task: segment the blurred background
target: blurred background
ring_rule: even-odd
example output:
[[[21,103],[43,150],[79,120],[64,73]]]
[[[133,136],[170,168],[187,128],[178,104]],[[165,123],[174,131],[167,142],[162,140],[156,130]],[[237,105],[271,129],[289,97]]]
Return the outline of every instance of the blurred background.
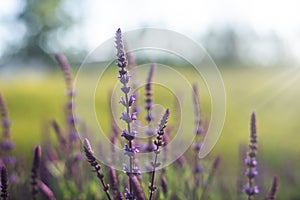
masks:
[[[184,2],[176,2],[168,0],[162,2],[157,0],[149,1],[122,1],[114,0],[105,3],[94,0],[81,1],[77,0],[46,0],[42,1],[34,0],[1,0],[0,13],[0,66],[21,66],[26,67],[36,65],[40,66],[52,63],[52,54],[58,52],[64,52],[74,62],[80,63],[86,55],[104,41],[112,37],[116,29],[120,27],[125,31],[145,27],[164,28],[181,33],[200,43],[205,47],[216,62],[221,66],[228,64],[272,66],[276,65],[293,66],[300,61],[300,17],[297,10],[298,4],[297,0],[277,1],[266,0],[240,1],[233,0],[221,1],[203,1],[189,0]]]

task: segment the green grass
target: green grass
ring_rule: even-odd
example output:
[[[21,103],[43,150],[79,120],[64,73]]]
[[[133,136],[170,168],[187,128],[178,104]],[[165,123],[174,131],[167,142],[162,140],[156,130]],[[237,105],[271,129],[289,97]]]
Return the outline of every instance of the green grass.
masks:
[[[248,143],[250,114],[253,110],[257,113],[259,144],[259,162],[263,163],[266,182],[271,182],[272,174],[278,174],[283,182],[288,181],[283,170],[287,163],[298,167],[300,162],[299,158],[300,148],[299,144],[300,118],[300,69],[290,68],[225,68],[220,70],[224,81],[227,97],[227,112],[223,131],[215,147],[210,156],[222,155],[222,171],[227,171],[225,178],[227,184],[235,188],[235,177],[237,172],[239,160],[238,155],[238,148],[240,143]],[[60,73],[50,73],[46,75],[21,74],[9,77],[0,76],[0,90],[6,100],[12,122],[12,136],[16,143],[16,152],[29,155],[34,145],[39,143],[42,137],[46,132],[46,124],[52,119],[57,119],[60,124],[64,123],[63,107],[66,100],[64,81]],[[108,70],[102,80],[103,82],[101,92],[96,92],[95,102],[96,114],[104,131],[109,133],[110,128],[109,100],[108,95],[116,80],[115,73]],[[174,107],[174,95],[163,87],[155,86],[155,102],[167,106]],[[205,117],[210,118],[210,101],[209,94],[204,84],[200,81],[200,96],[202,109]],[[191,80],[198,80],[191,69],[178,69]],[[294,189],[281,182],[280,187],[280,197]],[[178,94],[186,96],[191,95],[191,91],[187,91],[176,84]],[[52,130],[47,137],[53,137]],[[299,180],[300,174],[294,171]],[[170,122],[175,122],[174,117]],[[89,76],[85,80],[89,82]]]

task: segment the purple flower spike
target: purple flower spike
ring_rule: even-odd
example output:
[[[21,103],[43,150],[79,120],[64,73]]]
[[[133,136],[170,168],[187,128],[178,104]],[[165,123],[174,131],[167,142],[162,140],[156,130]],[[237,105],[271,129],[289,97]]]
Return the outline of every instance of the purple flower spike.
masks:
[[[251,130],[250,137],[249,150],[247,158],[245,160],[245,164],[247,165],[247,169],[245,175],[246,175],[248,179],[248,183],[247,184],[244,188],[243,192],[247,194],[248,198],[249,199],[253,199],[254,195],[258,194],[259,193],[259,189],[257,185],[255,185],[255,178],[258,174],[258,172],[256,168],[257,164],[256,156],[257,154],[258,146],[257,141],[256,122],[256,118],[255,113],[252,113],[251,117],[251,121],[250,130]]]
[[[145,101],[145,108],[147,113],[146,118],[147,123],[148,121],[148,125],[153,119],[152,110],[153,104],[153,100],[152,93],[153,95],[152,86],[152,81],[154,73],[156,66],[156,64],[151,64],[147,79],[147,82],[145,86],[146,93],[145,96],[146,96]]]
[[[5,151],[9,151],[13,149],[15,145],[15,143],[13,141],[9,140],[4,140],[6,141],[1,141],[0,146],[1,144],[1,149],[3,149]]]
[[[1,183],[1,199],[6,200],[10,199],[9,198],[8,187],[9,186],[8,183],[8,176],[6,168],[3,166],[0,167]]]
[[[127,72],[126,69],[125,69],[128,63],[127,61],[123,42],[121,29],[119,28],[116,33],[115,39],[116,39],[117,56],[118,60],[117,64],[120,69],[119,71],[119,75],[122,77],[123,76],[128,73]]]
[[[121,97],[119,103],[120,103],[124,106],[127,107],[127,104],[123,97]]]
[[[136,99],[134,95],[131,95],[129,99],[129,106],[133,106],[132,105],[135,101]]]
[[[138,113],[134,112],[133,112],[131,116],[131,120],[137,120],[137,116],[135,115]]]
[[[127,123],[131,123],[132,120],[128,113],[124,112],[122,112],[122,114],[120,118],[120,119],[125,121]]]
[[[128,94],[130,90],[130,87],[128,86],[123,86],[121,89],[123,93]]]
[[[97,175],[97,176],[101,183],[104,191],[106,194],[108,200],[109,200],[113,199],[110,197],[109,189],[109,185],[104,182],[104,175],[101,171],[102,167],[101,166],[98,162],[94,155],[94,152],[90,144],[89,140],[85,138],[84,143],[84,149],[85,155],[87,159],[87,160],[94,169],[94,171]]]
[[[167,108],[161,120],[157,130],[157,135],[155,140],[154,141],[155,146],[154,153],[155,155],[154,162],[151,162],[152,167],[151,174],[152,172],[149,188],[149,200],[152,200],[153,198],[154,193],[156,189],[156,187],[154,184],[155,174],[156,168],[160,166],[160,164],[158,161],[158,156],[160,153],[160,147],[162,147],[164,145],[163,136],[165,132],[165,130],[170,112]]]
[[[132,156],[137,153],[139,152],[138,148],[135,147],[129,148],[130,147],[126,144],[124,148],[125,152],[125,155]]]
[[[0,111],[2,123],[3,137],[3,139],[10,140],[10,120],[9,120],[7,107],[4,99],[1,93],[0,94]]]
[[[126,58],[126,55],[122,37],[121,29],[118,29],[116,33],[116,38],[115,36],[116,41],[117,55],[117,65],[119,68],[119,75],[118,77],[122,85],[121,90],[124,96],[121,98],[120,102],[125,108],[120,118],[126,123],[128,129],[124,129],[121,136],[127,140],[128,144],[126,144],[124,148],[125,154],[129,156],[129,167],[127,171],[127,175],[129,176],[129,190],[126,190],[125,194],[126,198],[130,199],[134,199],[134,194],[133,179],[130,177],[135,174],[134,169],[135,164],[134,161],[134,154],[138,152],[137,148],[134,145],[133,141],[135,137],[136,133],[133,129],[134,125],[134,121],[137,119],[136,112],[132,112],[132,106],[135,101],[135,96],[129,94],[132,88],[129,86],[130,76],[126,69],[128,62]]]
[[[129,134],[127,130],[125,129],[124,129],[121,135],[123,137],[128,141],[132,141],[134,139],[134,135]]]

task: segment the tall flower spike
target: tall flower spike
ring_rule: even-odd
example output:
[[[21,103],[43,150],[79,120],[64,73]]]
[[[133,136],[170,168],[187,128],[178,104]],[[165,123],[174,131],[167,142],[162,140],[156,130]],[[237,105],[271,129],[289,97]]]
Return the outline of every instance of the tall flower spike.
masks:
[[[166,199],[168,192],[168,185],[166,177],[163,175],[161,177],[161,185],[164,196]]]
[[[3,135],[4,138],[9,138],[10,136],[10,130],[9,132],[10,125],[10,121],[8,117],[7,110],[7,108],[3,97],[1,93],[0,94],[0,108],[2,121]]]
[[[51,122],[51,126],[52,125],[55,132],[60,145],[63,148],[65,148],[67,144],[67,141],[64,136],[59,125],[56,120],[54,120]]]
[[[10,121],[8,117],[7,107],[5,103],[4,99],[1,93],[0,94],[0,108],[2,123],[2,132],[3,130],[2,138],[0,142],[0,149],[4,152],[3,159],[6,165],[7,164],[11,164],[15,162],[10,162],[15,160],[14,156],[12,156],[11,157],[10,152],[14,147],[14,142],[11,140],[10,135]]]
[[[245,173],[246,167],[244,161],[247,156],[247,145],[245,144],[241,144],[239,147],[239,165],[238,176],[236,184],[237,199],[244,199],[244,195],[243,191],[245,179]]]
[[[134,199],[133,188],[133,183],[130,177],[134,173],[135,165],[134,161],[135,157],[135,153],[139,151],[134,145],[134,139],[137,133],[133,129],[133,123],[136,119],[136,115],[132,111],[132,107],[135,100],[134,96],[129,96],[130,88],[129,83],[130,77],[126,69],[128,62],[126,58],[126,53],[125,53],[121,30],[118,29],[115,37],[116,41],[117,57],[117,65],[119,68],[119,75],[118,77],[122,85],[121,90],[123,93],[124,97],[121,97],[120,103],[124,106],[125,110],[122,113],[121,119],[127,124],[127,129],[124,129],[121,136],[125,138],[128,143],[124,146],[125,153],[129,158],[129,162],[126,168],[126,173],[129,177],[129,191],[127,191],[125,195],[127,199]]]
[[[152,87],[152,81],[154,73],[156,66],[155,64],[151,64],[147,79],[147,81],[145,87],[146,94],[145,95],[145,108],[147,113],[146,116],[146,120],[148,123],[149,124],[153,119],[152,112],[151,114],[152,106],[152,92],[153,94]]]
[[[108,171],[110,181],[110,185],[112,189],[113,193],[113,195],[114,199],[123,200],[124,200],[124,198],[123,194],[119,191],[118,186],[118,178],[116,172],[114,168],[110,166],[109,169],[109,173]]]
[[[196,135],[201,135],[203,132],[203,130],[201,116],[201,111],[200,107],[199,96],[198,87],[196,83],[194,84],[193,85],[193,97],[194,109],[195,121],[195,125],[196,129],[195,131]]]
[[[136,196],[138,200],[143,200],[147,199],[145,197],[145,195],[138,179],[137,176],[136,176],[132,174],[129,177],[133,185],[134,195],[135,196]]]
[[[255,178],[258,174],[258,172],[256,168],[257,164],[256,158],[257,154],[258,146],[257,140],[256,121],[256,116],[254,112],[253,112],[251,116],[251,123],[250,127],[251,131],[250,136],[249,150],[247,158],[245,160],[246,165],[247,165],[246,175],[248,179],[248,183],[245,186],[243,190],[243,192],[247,194],[248,198],[248,200],[252,200],[253,199],[255,195],[259,193],[259,190],[257,185],[255,185]]]
[[[56,199],[52,190],[43,182],[39,180],[38,183],[39,188],[42,193],[43,193],[46,198],[46,199],[51,200],[56,200]]]
[[[64,76],[68,89],[72,89],[73,87],[73,81],[72,76],[71,67],[69,63],[67,58],[62,54],[56,54],[55,57],[58,63],[59,63],[64,74]]]
[[[156,130],[152,126],[151,122],[154,120],[154,116],[152,110],[153,104],[153,100],[152,81],[153,77],[156,66],[156,64],[152,64],[151,63],[150,68],[146,82],[145,89],[145,103],[146,117],[145,117],[147,124],[146,133],[148,137],[148,143],[145,150],[149,152],[151,152],[155,149],[154,148],[152,141],[152,136],[155,135]]]
[[[39,190],[38,181],[38,173],[40,164],[41,154],[41,148],[39,145],[35,147],[34,152],[34,157],[32,166],[31,175],[30,183],[32,187],[31,192],[33,199],[35,199],[37,194]]]
[[[60,65],[63,72],[67,87],[67,95],[68,99],[66,105],[66,119],[68,126],[68,133],[69,141],[72,142],[77,141],[79,140],[79,136],[76,129],[75,124],[76,119],[73,113],[74,106],[73,101],[74,95],[75,97],[73,83],[71,66],[70,65],[67,58],[62,54],[56,54],[55,57],[58,62]]]
[[[121,29],[119,28],[116,33],[115,40],[116,38],[116,42],[117,56],[117,64],[120,69],[119,72],[120,77],[125,75],[127,72],[125,68],[127,67],[128,62],[126,56],[123,42]]]
[[[8,200],[9,195],[8,192],[8,177],[6,169],[3,165],[1,168],[1,196],[0,194],[1,199],[6,200]]]
[[[109,185],[107,185],[104,181],[104,174],[99,170],[101,170],[101,166],[96,159],[94,155],[94,153],[88,139],[85,138],[84,141],[84,150],[87,160],[94,169],[94,171],[97,175],[97,176],[101,183],[104,191],[105,192],[108,199],[111,200],[111,198],[109,192]]]
[[[209,189],[212,183],[213,179],[220,164],[221,158],[220,156],[217,156],[214,161],[211,169],[206,182],[205,186],[204,186],[202,194],[200,199],[203,200],[208,199],[209,191]]]
[[[273,181],[271,186],[267,194],[265,199],[268,200],[275,200],[277,195],[278,187],[278,177],[276,174],[273,178]]]
[[[198,157],[200,151],[202,147],[202,141],[201,141],[203,133],[202,123],[200,109],[199,96],[198,87],[196,83],[194,83],[193,86],[193,103],[194,107],[195,123],[195,136],[193,148],[194,152],[194,161],[193,170],[194,174],[193,178],[194,182],[193,193],[193,198],[196,199],[198,187],[203,184],[203,168],[200,163],[200,159]]]
[[[158,128],[157,131],[156,141],[155,139],[154,142],[154,143],[156,147],[154,151],[155,155],[154,161],[152,163],[151,161],[152,168],[150,181],[149,188],[149,200],[152,200],[153,198],[154,191],[157,189],[155,185],[154,184],[156,168],[160,166],[160,164],[158,161],[158,156],[160,153],[160,147],[163,146],[164,142],[163,140],[164,130],[166,127],[166,126],[170,112],[167,108],[162,118]]]

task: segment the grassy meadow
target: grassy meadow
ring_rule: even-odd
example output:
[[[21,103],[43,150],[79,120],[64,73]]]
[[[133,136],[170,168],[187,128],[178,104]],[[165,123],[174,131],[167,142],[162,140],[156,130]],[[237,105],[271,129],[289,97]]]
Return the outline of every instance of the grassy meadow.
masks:
[[[236,183],[240,168],[239,148],[241,144],[248,144],[249,138],[250,114],[255,110],[257,117],[258,139],[259,143],[258,158],[258,170],[261,175],[259,180],[264,184],[260,186],[262,194],[266,193],[270,185],[274,174],[279,174],[279,186],[278,199],[300,199],[300,194],[296,192],[300,185],[300,147],[299,143],[300,137],[300,69],[287,67],[279,68],[240,68],[221,68],[220,72],[223,79],[227,97],[227,108],[225,124],[219,140],[207,159],[211,163],[215,155],[221,155],[221,163],[217,173],[217,177],[213,184],[217,191],[225,190],[229,197],[224,196],[220,197],[212,192],[211,199],[228,199],[236,193]],[[61,124],[65,123],[64,114],[64,108],[66,100],[64,79],[60,71],[37,74],[32,72],[20,73],[16,75],[0,75],[0,91],[5,98],[12,124],[11,129],[11,135],[16,144],[14,154],[22,154],[31,161],[26,164],[31,165],[33,146],[40,143],[43,137],[51,137],[55,143],[55,135],[49,125],[50,120],[55,119]],[[109,70],[102,80],[105,86],[102,93],[96,92],[95,101],[95,108],[102,111],[97,114],[106,133],[110,132],[109,94],[117,79],[117,69]],[[210,97],[203,81],[199,86],[201,107],[204,118],[210,119]],[[174,100],[166,97],[164,89],[159,86],[154,86],[154,103],[169,105],[171,112],[174,107]],[[187,76],[190,81],[198,80],[191,69],[180,68],[179,71]],[[191,95],[193,91],[186,91],[178,85],[178,95]],[[172,180],[173,176],[169,176],[170,189],[177,182]],[[183,176],[191,176],[190,172],[183,171]],[[170,124],[177,120],[171,117]],[[187,154],[187,162],[192,160]],[[171,93],[166,96],[172,97]],[[166,79],[171,78],[165,75]],[[143,101],[143,95],[140,100]]]

